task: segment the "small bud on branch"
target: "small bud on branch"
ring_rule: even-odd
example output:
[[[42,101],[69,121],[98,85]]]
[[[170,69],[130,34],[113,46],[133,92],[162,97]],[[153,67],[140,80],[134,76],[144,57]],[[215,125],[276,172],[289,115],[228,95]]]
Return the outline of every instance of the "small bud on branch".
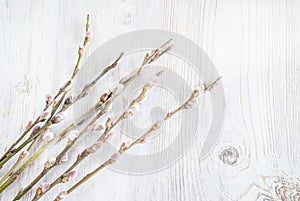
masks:
[[[63,182],[61,183],[65,183],[71,181],[73,178],[74,180],[75,174],[76,176],[76,171],[74,170],[72,171],[71,171],[63,175],[63,177],[61,181]]]
[[[51,141],[54,137],[54,134],[52,132],[48,132],[44,134],[43,137],[43,141],[47,143]]]
[[[131,111],[130,110],[126,111],[123,117],[125,119],[127,119],[133,116],[135,114]]]
[[[70,90],[73,86],[73,80],[71,80],[73,79],[69,80],[59,89],[63,92],[65,92]]]
[[[53,95],[51,94],[47,94],[46,97],[46,104],[49,105],[52,103],[53,99]]]
[[[73,104],[74,100],[74,97],[72,96],[70,96],[66,98],[64,103],[65,105],[69,105]]]
[[[46,111],[44,112],[40,115],[39,121],[42,122],[43,122],[49,118],[50,118],[51,114],[50,112]]]
[[[108,142],[109,141],[113,138],[114,134],[115,133],[110,132],[112,133],[108,133],[104,138],[104,142]]]
[[[32,135],[33,135],[39,132],[40,128],[40,126],[35,126],[32,131]]]
[[[110,159],[111,164],[115,163],[120,157],[120,153],[118,151],[117,153],[113,154]]]
[[[33,124],[33,121],[31,119],[26,125],[26,130],[30,128]]]
[[[42,192],[46,192],[50,187],[50,183],[44,182],[40,185],[40,187]]]
[[[57,124],[61,122],[61,121],[65,119],[65,118],[64,114],[60,113],[58,114],[54,117],[53,117],[51,121],[53,124]]]
[[[61,191],[57,197],[56,197],[54,201],[59,201],[65,198],[65,196],[66,198],[68,194],[67,191],[62,191],[62,193]]]
[[[68,155],[66,152],[61,158],[59,162],[59,164],[60,164],[64,163],[68,161]]]
[[[108,98],[109,94],[108,93],[104,93],[100,98],[100,101],[104,103]]]
[[[105,124],[107,129],[111,127],[112,127],[112,125],[113,123],[111,118],[108,118]]]
[[[54,157],[50,159],[44,164],[44,168],[47,169],[51,168],[56,162],[56,158]]]
[[[73,141],[78,138],[79,134],[80,134],[78,130],[73,130],[69,132],[68,135],[68,140]]]
[[[78,54],[81,56],[83,56],[84,52],[84,46],[79,46],[78,50]]]
[[[104,129],[105,128],[101,125],[95,125],[92,130],[93,131],[100,131]]]

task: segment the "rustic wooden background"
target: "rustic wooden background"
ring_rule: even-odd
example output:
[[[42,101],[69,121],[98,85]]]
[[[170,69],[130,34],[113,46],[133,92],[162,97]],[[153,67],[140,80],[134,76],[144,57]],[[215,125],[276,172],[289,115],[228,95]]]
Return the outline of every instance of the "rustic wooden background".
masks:
[[[82,39],[86,13],[91,13],[93,18],[92,25],[93,38],[86,55],[91,54],[95,49],[110,38],[129,31],[148,28],[159,29],[177,32],[196,42],[206,52],[217,67],[218,72],[222,75],[226,98],[226,117],[221,139],[209,156],[202,161],[199,157],[200,145],[196,143],[181,160],[172,166],[158,173],[142,176],[135,176],[122,174],[109,170],[105,170],[65,200],[126,200],[130,201],[135,200],[193,200],[213,201],[242,200],[300,200],[300,146],[300,135],[299,78],[300,74],[298,57],[300,57],[300,1],[270,0],[266,1],[234,0],[221,1],[213,0],[169,0],[159,1],[135,0],[85,1],[81,0],[65,1],[54,0],[48,1],[9,1],[1,0],[0,5],[0,76],[1,80],[0,91],[0,153],[4,151],[22,130],[26,122],[39,114],[41,110],[45,94],[56,90],[69,75],[75,62],[76,50]],[[1,201],[10,200],[22,186],[32,179],[31,175],[37,173],[50,153],[46,153],[41,159],[27,170],[18,183],[12,186],[0,196]],[[44,200],[50,200],[64,188],[60,186],[51,192]],[[92,162],[82,167],[81,176],[91,168]],[[28,200],[32,195],[31,191],[23,200]],[[84,69],[82,77],[89,73]],[[54,178],[51,173],[46,179]]]

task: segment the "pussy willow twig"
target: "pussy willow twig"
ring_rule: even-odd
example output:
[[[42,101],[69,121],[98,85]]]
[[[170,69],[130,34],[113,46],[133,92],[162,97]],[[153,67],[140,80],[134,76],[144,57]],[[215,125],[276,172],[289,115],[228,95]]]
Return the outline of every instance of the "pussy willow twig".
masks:
[[[13,172],[21,163],[24,158],[26,157],[27,153],[31,151],[31,150],[38,141],[39,140],[41,136],[40,136],[38,137],[37,137],[27,149],[20,154],[17,160],[13,165],[6,173],[1,179],[0,182],[1,185]]]
[[[144,134],[129,145],[125,145],[125,143],[122,143],[117,153],[113,154],[110,159],[109,159],[99,166],[93,171],[88,174],[75,184],[66,191],[62,192],[56,197],[54,201],[59,201],[63,199],[63,197],[70,194],[84,183],[86,182],[105,167],[112,164],[116,162],[120,156],[121,155],[130,149],[134,146],[145,142],[145,138],[146,138],[153,132],[160,128],[164,122],[168,121],[169,119],[181,111],[186,109],[190,109],[197,100],[200,93],[210,91],[216,86],[216,84],[220,78],[219,78],[211,84],[207,86],[202,87],[199,89],[194,90],[189,99],[179,107],[172,111],[167,113],[165,117],[160,121],[158,121],[152,125],[150,129],[145,132]]]
[[[103,76],[111,70],[115,68],[118,64],[119,60],[123,57],[124,53],[122,52],[116,60],[110,65],[103,69],[101,73],[91,82],[87,84],[77,96],[73,98],[74,97],[68,97],[65,101],[65,102],[61,108],[58,112],[58,114],[60,114],[66,110],[72,105],[76,102],[85,97],[86,97],[89,91],[92,87],[96,85],[97,82],[103,78]],[[9,176],[15,170],[25,157],[27,154],[32,148],[36,142],[37,142],[38,138],[35,138],[35,139],[31,145],[24,151],[20,154],[18,159],[16,162],[10,169],[3,177],[0,181],[0,184],[2,184]],[[37,136],[40,136],[44,133],[41,133]]]
[[[107,120],[106,125],[105,131],[103,133],[96,142],[91,146],[87,148],[82,152],[78,155],[74,163],[60,176],[52,183],[50,185],[48,189],[44,190],[40,187],[36,190],[36,194],[32,200],[35,201],[39,200],[40,198],[58,184],[63,182],[67,182],[64,179],[64,175],[68,174],[70,172],[82,162],[91,154],[95,153],[98,150],[107,142],[109,137],[108,136],[111,131],[117,124],[123,120],[125,120],[133,115],[136,109],[141,102],[146,96],[148,92],[152,87],[153,85],[149,83],[146,83],[143,88],[140,94],[134,99],[132,101],[129,105],[127,109],[121,114],[115,122],[112,122],[110,118]]]
[[[132,78],[139,76],[143,67],[146,65],[151,63],[167,52],[172,48],[172,44],[171,46],[166,46],[173,40],[171,39],[170,39],[158,48],[153,51],[152,52],[150,55],[148,54],[147,53],[145,57],[143,63],[139,68],[138,73],[137,73],[129,79],[123,80],[122,84],[130,84],[126,82],[130,82],[133,80]],[[0,162],[0,168],[5,162],[6,162],[14,155],[21,150],[29,143],[33,140],[43,132],[45,132],[45,130],[48,126],[45,125],[40,129],[41,131],[32,136],[31,136],[15,150],[8,159],[2,162],[4,163]],[[51,119],[50,119],[45,123],[51,123]],[[79,69],[76,70],[77,73],[75,74],[73,72],[73,75],[75,75],[77,74]],[[61,99],[59,103],[63,102],[62,101]]]
[[[47,128],[51,123],[51,118],[52,118],[67,94],[71,89],[73,84],[73,82],[78,73],[80,69],[81,63],[84,53],[85,48],[90,40],[91,36],[90,32],[89,31],[90,19],[90,15],[87,16],[86,29],[86,35],[84,39],[82,47],[79,47],[78,54],[78,58],[71,77],[59,90],[52,101],[47,101],[45,107],[43,111],[45,111],[51,107],[52,105],[52,109],[50,117],[48,119],[41,130],[43,130]],[[31,141],[35,139],[37,137],[33,138],[32,136],[27,139],[29,139],[16,149],[15,148],[15,147],[29,132],[35,125],[41,122],[41,114],[21,135],[10,147],[1,158],[0,161],[0,170],[6,162],[22,149],[30,142],[27,141]]]
[[[99,112],[95,118],[102,115],[106,110],[108,106],[107,106],[110,101],[111,101],[111,97],[107,102],[103,102],[102,100],[99,100],[97,104],[83,115],[74,123],[72,124],[67,128],[63,131],[56,137],[50,141],[44,141],[44,142],[41,146],[24,164],[14,173],[0,186],[0,193],[2,192],[9,186],[18,179],[21,173],[39,156],[45,151],[45,149],[62,138],[73,128],[81,124],[86,120],[88,115],[89,115],[93,112],[92,109],[97,110],[97,108],[101,107],[105,104],[104,109]],[[62,157],[62,155],[58,155],[57,160],[56,159],[55,164],[59,164],[60,161]],[[81,132],[81,134],[87,132],[86,130],[85,130]]]
[[[120,81],[120,83],[124,86],[121,90],[117,90],[117,91],[115,94],[116,97],[122,93],[129,85],[131,82],[141,75],[141,71],[144,66],[151,63],[157,59],[171,49],[172,46],[171,46],[164,48],[172,41],[170,40],[169,40],[161,46],[153,51],[152,52],[149,56],[149,54],[146,54],[146,56],[144,58],[143,64],[141,65],[136,73],[128,78],[126,77],[122,78]],[[43,176],[47,174],[48,170],[45,170],[45,167],[44,169],[29,185],[19,192],[17,196],[16,195],[15,200],[17,200],[19,199],[31,189]]]
[[[58,113],[58,114],[69,108],[71,104],[73,104],[77,101],[86,96],[89,90],[109,71],[117,66],[118,62],[124,54],[125,53],[121,53],[119,57],[113,62],[113,64],[105,68],[91,83],[87,84],[78,96],[70,103],[65,103]],[[92,112],[94,112],[96,108],[98,108],[101,106],[99,101],[85,113],[80,117],[77,120],[58,135],[51,143],[47,143],[47,145],[41,145],[43,146],[39,149],[44,149],[41,151],[37,151],[34,156],[36,158],[43,153],[45,149],[55,142],[64,137],[66,133],[72,129],[74,129],[79,123],[82,124]],[[6,178],[2,179],[3,181],[4,182],[17,166],[23,160],[25,156],[24,151],[20,156],[16,164],[9,170],[8,174],[5,174]],[[33,162],[31,158],[27,161]],[[24,170],[25,169],[29,164],[25,166]],[[38,136],[42,136],[42,133],[39,135]],[[0,192],[2,192],[1,189]]]

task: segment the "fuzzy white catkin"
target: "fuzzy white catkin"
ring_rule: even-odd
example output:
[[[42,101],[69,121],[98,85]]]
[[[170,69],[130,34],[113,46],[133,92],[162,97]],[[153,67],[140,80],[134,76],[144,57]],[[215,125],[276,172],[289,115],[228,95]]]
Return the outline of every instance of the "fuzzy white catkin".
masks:
[[[54,134],[52,132],[48,132],[44,134],[43,139],[45,142],[49,142],[54,138]]]

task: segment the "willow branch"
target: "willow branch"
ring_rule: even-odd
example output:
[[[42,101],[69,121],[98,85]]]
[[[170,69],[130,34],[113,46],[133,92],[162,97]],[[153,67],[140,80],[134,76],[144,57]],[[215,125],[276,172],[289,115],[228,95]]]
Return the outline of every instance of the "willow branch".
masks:
[[[143,88],[140,94],[134,99],[132,101],[129,105],[127,109],[121,114],[115,122],[111,121],[110,117],[106,122],[106,126],[105,130],[99,139],[91,146],[87,148],[79,154],[78,155],[74,163],[60,176],[53,182],[50,185],[48,189],[44,190],[40,187],[36,190],[36,193],[33,199],[33,201],[37,201],[38,200],[55,186],[60,183],[68,182],[66,181],[69,180],[65,178],[65,174],[66,175],[70,172],[82,162],[90,155],[94,153],[100,149],[103,145],[109,141],[110,135],[111,130],[119,123],[123,120],[125,120],[133,116],[138,107],[141,102],[146,96],[148,92],[152,87],[153,85],[149,83],[146,83],[143,87]]]
[[[168,47],[162,50],[160,50],[169,44],[171,40],[169,40],[161,46],[153,51],[152,52],[150,55],[148,53],[144,58],[144,60],[138,71],[133,75],[128,78],[127,77],[123,77],[119,82],[120,83],[124,86],[123,87],[121,90],[117,90],[117,88],[114,89],[115,92],[116,90],[115,97],[116,97],[120,95],[130,84],[133,80],[137,79],[141,74],[141,70],[142,70],[144,66],[151,63],[157,59],[171,49],[171,46]],[[20,199],[23,195],[27,193],[40,179],[50,171],[44,170],[29,184],[29,185],[19,192],[15,199],[16,200]],[[86,90],[83,90],[83,95],[85,91]]]
[[[73,82],[78,73],[80,69],[82,60],[84,53],[85,48],[90,40],[91,36],[89,29],[90,19],[90,15],[87,16],[86,29],[86,34],[83,43],[82,47],[79,47],[78,54],[78,58],[71,77],[59,90],[52,101],[46,101],[46,105],[43,111],[44,111],[48,110],[52,105],[52,110],[50,116],[43,127],[43,129],[44,129],[51,125],[51,120],[57,110],[67,94],[71,89],[73,84]],[[32,123],[32,125],[27,128],[24,133],[22,133],[20,137],[15,141],[1,158],[0,161],[0,170],[6,162],[22,149],[31,141],[35,139],[33,137],[29,137],[25,142],[16,149],[14,149],[17,144],[24,138],[35,125],[41,122],[41,116],[43,113]]]
[[[120,60],[124,54],[123,51],[116,60],[110,65],[103,69],[101,73],[91,82],[85,86],[81,92],[75,98],[71,97],[71,96],[66,99],[63,106],[58,112],[58,114],[61,114],[76,102],[81,99],[87,96],[88,93],[91,88],[96,85],[97,82],[107,73],[111,70],[115,68]],[[3,177],[0,181],[0,184],[2,184],[9,176],[18,166],[22,161],[25,157],[30,151],[36,142],[37,142],[38,138],[35,138],[33,142],[26,151],[24,151],[20,154],[18,159],[15,163],[10,169]],[[38,136],[40,136],[44,133],[39,133]]]
[[[158,121],[152,125],[150,129],[148,130],[132,143],[126,147],[125,143],[122,143],[117,153],[113,154],[110,159],[109,159],[99,166],[93,171],[88,174],[84,177],[78,182],[67,190],[61,193],[56,197],[54,201],[58,201],[63,199],[62,195],[66,196],[73,192],[75,190],[107,166],[113,164],[119,159],[120,155],[121,155],[136,145],[144,143],[146,138],[153,132],[160,128],[162,124],[169,120],[169,119],[177,114],[183,110],[192,108],[192,107],[196,102],[198,99],[200,93],[205,92],[211,91],[216,85],[216,84],[220,78],[217,79],[217,80],[208,86],[205,86],[199,89],[194,90],[189,99],[180,106],[174,110],[167,113],[165,117],[160,121]]]
[[[20,154],[17,160],[13,165],[6,173],[1,179],[0,182],[1,185],[13,172],[21,163],[24,158],[26,157],[27,153],[31,151],[31,150],[35,145],[37,143],[41,136],[40,136],[38,137],[37,137],[27,149]]]
[[[46,150],[46,148],[58,141],[58,140],[62,138],[73,128],[81,124],[86,120],[88,115],[90,115],[93,110],[89,110],[83,115],[74,123],[72,124],[67,128],[63,131],[56,137],[50,141],[44,142],[42,145],[28,160],[13,174],[0,186],[0,193],[2,192],[9,186],[18,179],[21,173],[39,156]],[[107,105],[109,104],[106,104],[103,109],[105,109],[99,112],[94,119],[97,117],[98,119],[100,114],[101,116],[106,110],[108,106]],[[60,161],[63,155],[59,155],[56,159],[55,165],[60,164]],[[101,107],[105,103],[100,100],[99,100],[98,104],[94,106],[98,108]],[[83,135],[86,131],[87,132],[87,127],[79,134]],[[109,98],[108,102],[110,102],[112,98]],[[51,166],[48,168],[51,169]],[[95,109],[94,107],[91,109]],[[94,121],[96,120],[91,120]],[[91,122],[89,125],[90,126]],[[68,143],[69,145],[69,140]]]
[[[105,102],[105,106],[103,107],[102,108],[103,104],[101,104],[97,106],[97,104],[93,107],[87,112],[85,113],[84,117],[83,117],[76,123],[71,125],[51,142],[51,144],[49,142],[49,146],[59,140],[63,138],[67,133],[79,125],[83,123],[87,118],[87,116],[91,114],[91,112],[96,111],[94,110],[99,111],[97,115],[94,118],[80,133],[73,141],[68,140],[67,144],[64,148],[58,155],[55,159],[53,164],[51,164],[48,160],[45,164],[43,169],[39,175],[37,175],[35,179],[27,186],[19,191],[17,195],[14,199],[14,200],[18,200],[26,194],[37,182],[41,179],[52,169],[56,166],[61,164],[61,160],[62,158],[68,151],[77,141],[77,140],[91,129],[98,118],[99,119],[107,110],[107,109],[111,104],[115,97],[112,92],[107,98],[109,98],[109,100]],[[45,149],[42,146],[41,149],[44,149],[43,152]],[[103,94],[101,97],[105,96]],[[100,112],[99,110],[100,107]]]

